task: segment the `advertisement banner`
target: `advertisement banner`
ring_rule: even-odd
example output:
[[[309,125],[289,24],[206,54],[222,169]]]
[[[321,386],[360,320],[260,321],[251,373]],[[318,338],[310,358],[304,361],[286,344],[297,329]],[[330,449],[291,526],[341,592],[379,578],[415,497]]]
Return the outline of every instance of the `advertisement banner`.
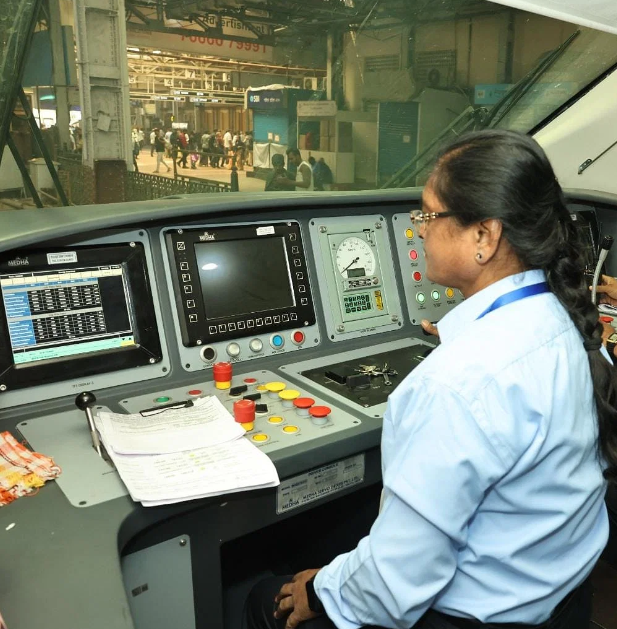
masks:
[[[130,22],[127,22],[127,45],[134,47],[145,47],[170,52],[212,56],[265,63],[272,62],[273,56],[273,47],[255,42],[242,42],[212,37],[200,36],[192,34],[182,35],[170,33],[155,32],[132,28]],[[244,37],[254,37],[254,33],[242,31],[238,33],[229,33]],[[223,29],[226,34],[228,29]]]

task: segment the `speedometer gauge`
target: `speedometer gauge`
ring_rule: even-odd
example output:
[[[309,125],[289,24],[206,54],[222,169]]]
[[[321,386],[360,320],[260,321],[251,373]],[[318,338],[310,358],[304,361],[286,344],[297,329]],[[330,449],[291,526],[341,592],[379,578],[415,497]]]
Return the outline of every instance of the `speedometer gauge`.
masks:
[[[336,251],[336,262],[338,270],[344,278],[352,277],[356,277],[360,275],[372,275],[375,270],[375,256],[369,244],[364,240],[355,236],[351,236],[344,239],[339,245]],[[358,273],[362,268],[365,273]]]

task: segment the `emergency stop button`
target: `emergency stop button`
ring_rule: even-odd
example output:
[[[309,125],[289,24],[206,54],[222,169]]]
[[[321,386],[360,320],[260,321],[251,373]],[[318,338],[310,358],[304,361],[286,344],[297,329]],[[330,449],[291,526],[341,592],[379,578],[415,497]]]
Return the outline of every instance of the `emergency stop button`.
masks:
[[[323,425],[328,423],[328,418],[331,412],[330,408],[326,406],[313,406],[309,411],[311,418],[311,422],[316,425]]]
[[[296,408],[297,415],[303,417],[309,417],[309,409],[315,404],[315,400],[311,398],[305,397],[297,397],[293,402],[293,404]]]

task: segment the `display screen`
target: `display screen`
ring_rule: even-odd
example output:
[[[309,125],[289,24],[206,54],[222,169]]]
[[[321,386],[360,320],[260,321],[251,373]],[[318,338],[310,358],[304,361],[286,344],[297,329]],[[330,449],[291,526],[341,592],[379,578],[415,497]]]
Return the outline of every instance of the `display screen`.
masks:
[[[125,271],[122,264],[96,267],[78,268],[67,270],[15,273],[0,275],[0,284],[14,364],[18,367],[54,360],[135,346],[136,341],[128,305],[129,301]]]
[[[207,320],[219,319],[291,307],[295,306],[295,302],[286,252],[284,237],[265,237],[248,240],[229,240],[195,244],[195,252]]]

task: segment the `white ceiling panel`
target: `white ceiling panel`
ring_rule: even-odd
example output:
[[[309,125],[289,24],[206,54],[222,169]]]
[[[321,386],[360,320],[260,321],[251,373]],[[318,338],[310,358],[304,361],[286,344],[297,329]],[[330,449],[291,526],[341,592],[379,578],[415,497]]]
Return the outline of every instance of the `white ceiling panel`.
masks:
[[[617,34],[617,0],[490,0],[497,3],[533,13],[541,14],[557,19]]]

